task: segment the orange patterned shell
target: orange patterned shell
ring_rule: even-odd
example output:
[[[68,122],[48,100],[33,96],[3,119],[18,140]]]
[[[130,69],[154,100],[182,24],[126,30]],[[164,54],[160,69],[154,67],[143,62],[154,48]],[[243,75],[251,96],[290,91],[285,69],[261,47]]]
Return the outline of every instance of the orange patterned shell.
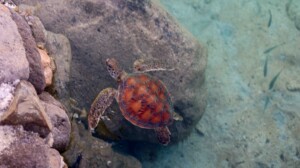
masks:
[[[161,81],[151,76],[144,74],[131,74],[120,84],[119,89],[119,103],[120,109],[124,117],[133,124],[140,127],[152,129],[158,127],[165,126],[169,125],[172,121],[172,117],[173,109],[168,91],[164,85]]]

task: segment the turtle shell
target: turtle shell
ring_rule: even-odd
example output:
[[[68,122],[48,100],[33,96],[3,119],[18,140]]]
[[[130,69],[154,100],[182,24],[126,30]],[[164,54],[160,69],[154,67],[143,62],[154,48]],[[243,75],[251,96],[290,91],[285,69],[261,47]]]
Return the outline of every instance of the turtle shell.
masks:
[[[172,121],[173,105],[172,107],[170,96],[164,84],[159,80],[149,75],[136,73],[138,74],[132,74],[122,81],[119,86],[119,93],[118,100],[121,112],[125,118],[133,124],[142,128],[146,128],[151,129],[164,126],[170,125]]]

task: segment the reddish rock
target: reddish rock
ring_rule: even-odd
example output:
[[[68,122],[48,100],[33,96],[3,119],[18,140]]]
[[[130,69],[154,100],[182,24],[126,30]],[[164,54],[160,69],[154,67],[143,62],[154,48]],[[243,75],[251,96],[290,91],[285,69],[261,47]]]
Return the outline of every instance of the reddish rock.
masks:
[[[51,63],[51,59],[48,54],[46,50],[40,49],[38,49],[39,53],[41,57],[41,60],[43,68],[44,74],[46,85],[46,86],[50,86],[52,83],[53,73],[52,68],[53,70]]]

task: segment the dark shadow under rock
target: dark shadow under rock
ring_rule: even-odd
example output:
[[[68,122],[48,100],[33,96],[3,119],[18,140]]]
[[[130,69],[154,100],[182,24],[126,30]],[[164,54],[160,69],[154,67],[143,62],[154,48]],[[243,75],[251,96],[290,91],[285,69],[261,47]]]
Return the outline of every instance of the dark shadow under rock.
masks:
[[[52,132],[54,141],[52,147],[56,149],[61,152],[65,151],[68,145],[70,137],[71,130],[71,126],[66,110],[62,104],[53,98],[50,94],[46,92],[42,92],[39,96],[44,107],[45,107],[45,111],[49,117],[53,126]]]
[[[84,167],[95,168],[102,167],[121,168],[119,167],[126,168],[141,168],[141,163],[132,156],[126,156],[118,153],[112,150],[111,144],[99,139],[92,137],[85,129],[82,125],[75,122],[73,122],[72,127],[71,142],[67,151],[63,155],[69,166],[69,167],[86,168]]]

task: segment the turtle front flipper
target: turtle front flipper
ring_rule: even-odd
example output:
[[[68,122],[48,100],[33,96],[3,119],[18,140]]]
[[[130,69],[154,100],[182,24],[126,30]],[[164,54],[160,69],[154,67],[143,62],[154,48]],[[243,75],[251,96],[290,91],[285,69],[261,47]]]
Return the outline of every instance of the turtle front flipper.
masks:
[[[133,65],[134,71],[135,72],[141,72],[158,71],[172,71],[176,69],[172,68],[167,68],[167,65],[165,65],[161,62],[157,60],[149,60],[139,59],[135,61]]]
[[[89,112],[88,117],[89,130],[92,132],[93,132],[99,121],[101,117],[102,116],[103,116],[106,109],[110,106],[113,101],[113,100],[117,94],[117,90],[116,90],[112,88],[106,88],[99,93],[96,98],[92,104]]]
[[[164,145],[168,145],[168,144],[170,141],[170,136],[171,134],[168,128],[169,127],[159,127],[154,129],[159,142]]]

